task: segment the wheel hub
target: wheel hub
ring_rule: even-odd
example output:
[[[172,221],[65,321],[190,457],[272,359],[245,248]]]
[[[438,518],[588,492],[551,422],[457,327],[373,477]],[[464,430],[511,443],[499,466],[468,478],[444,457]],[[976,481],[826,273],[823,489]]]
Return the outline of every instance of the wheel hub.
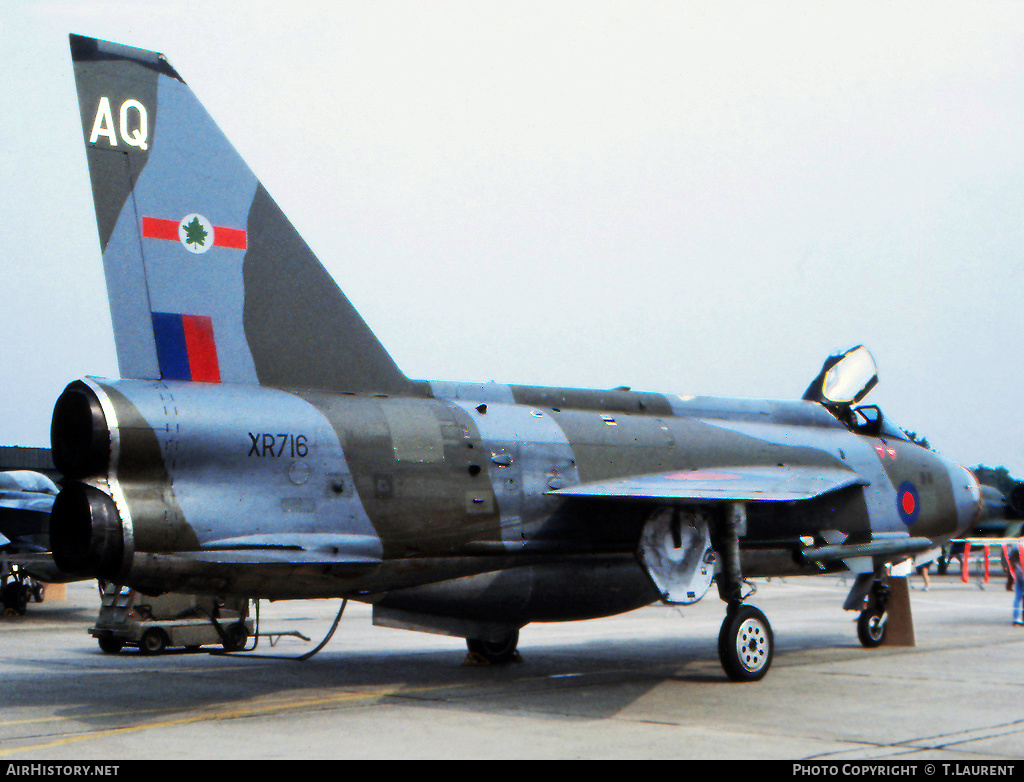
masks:
[[[765,629],[761,623],[755,619],[747,619],[740,625],[736,638],[738,656],[740,662],[747,671],[758,671],[766,662],[768,658],[769,645]]]
[[[872,616],[868,624],[869,632],[873,639],[877,640],[881,639],[884,633],[885,618],[884,614],[879,616]]]

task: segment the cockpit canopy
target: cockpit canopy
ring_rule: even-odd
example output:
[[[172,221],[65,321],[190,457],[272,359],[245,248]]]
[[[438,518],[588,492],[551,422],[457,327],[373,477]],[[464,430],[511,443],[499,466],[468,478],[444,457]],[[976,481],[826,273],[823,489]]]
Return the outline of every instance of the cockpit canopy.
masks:
[[[820,403],[854,432],[868,436],[882,436],[911,441],[905,432],[886,419],[879,407],[872,405],[853,406],[865,398],[878,382],[876,363],[870,353],[862,344],[843,352],[830,356],[825,362],[821,371],[805,392],[803,399]]]
[[[805,400],[818,402],[827,406],[839,405],[848,406],[861,401],[878,382],[876,365],[871,353],[861,344],[842,353],[831,355],[825,362],[819,374],[804,393]]]

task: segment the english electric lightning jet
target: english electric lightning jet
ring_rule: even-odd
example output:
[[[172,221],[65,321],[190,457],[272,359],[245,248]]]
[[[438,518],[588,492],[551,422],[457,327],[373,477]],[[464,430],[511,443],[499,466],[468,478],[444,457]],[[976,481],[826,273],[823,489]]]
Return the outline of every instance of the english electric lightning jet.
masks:
[[[862,346],[830,358],[800,401],[742,400],[640,392],[411,380],[403,374],[164,56],[73,34],[71,45],[121,378],[71,382],[55,405],[52,428],[53,459],[66,478],[51,515],[51,541],[59,567],[154,593],[172,591],[280,599],[343,597],[371,603],[376,624],[466,637],[470,650],[492,662],[515,655],[520,629],[528,623],[604,617],[659,601],[690,604],[703,598],[714,581],[726,608],[718,644],[723,668],[733,680],[757,680],[769,670],[774,642],[768,619],[746,602],[745,577],[851,570],[859,574],[847,606],[867,605],[860,622],[864,644],[878,643],[885,629],[886,564],[935,546],[966,529],[980,511],[980,490],[971,472],[914,443],[872,406],[856,406],[877,380],[873,360]]]

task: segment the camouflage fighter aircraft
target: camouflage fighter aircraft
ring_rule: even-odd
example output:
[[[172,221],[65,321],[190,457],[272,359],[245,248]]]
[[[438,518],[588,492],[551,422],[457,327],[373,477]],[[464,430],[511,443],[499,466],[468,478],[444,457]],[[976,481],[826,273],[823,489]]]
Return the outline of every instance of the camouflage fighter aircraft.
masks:
[[[914,443],[874,407],[855,406],[877,380],[874,363],[863,346],[830,358],[801,401],[742,400],[639,392],[412,380],[404,375],[163,55],[73,35],[71,45],[121,378],[71,382],[55,405],[51,432],[55,463],[66,477],[51,514],[51,539],[59,566],[152,593],[174,591],[280,599],[344,597],[371,603],[376,624],[465,637],[471,651],[490,661],[506,661],[516,654],[519,630],[528,623],[604,617],[661,601],[690,604],[704,597],[714,580],[726,609],[718,643],[722,665],[733,680],[759,680],[771,664],[774,641],[767,617],[747,603],[746,577],[850,570],[859,574],[846,606],[864,610],[860,623],[864,644],[878,644],[885,630],[886,564],[932,547],[965,529],[980,511],[980,490],[971,472]]]

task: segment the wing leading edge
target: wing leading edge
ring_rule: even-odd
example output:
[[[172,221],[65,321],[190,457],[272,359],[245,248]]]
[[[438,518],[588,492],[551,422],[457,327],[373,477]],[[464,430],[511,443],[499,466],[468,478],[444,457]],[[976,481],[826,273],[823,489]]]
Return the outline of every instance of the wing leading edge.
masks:
[[[777,466],[736,466],[640,475],[587,483],[549,491],[548,495],[594,499],[645,500],[674,503],[691,501],[712,502],[785,502],[806,500],[849,487],[869,484],[866,480],[851,471],[840,468]]]

